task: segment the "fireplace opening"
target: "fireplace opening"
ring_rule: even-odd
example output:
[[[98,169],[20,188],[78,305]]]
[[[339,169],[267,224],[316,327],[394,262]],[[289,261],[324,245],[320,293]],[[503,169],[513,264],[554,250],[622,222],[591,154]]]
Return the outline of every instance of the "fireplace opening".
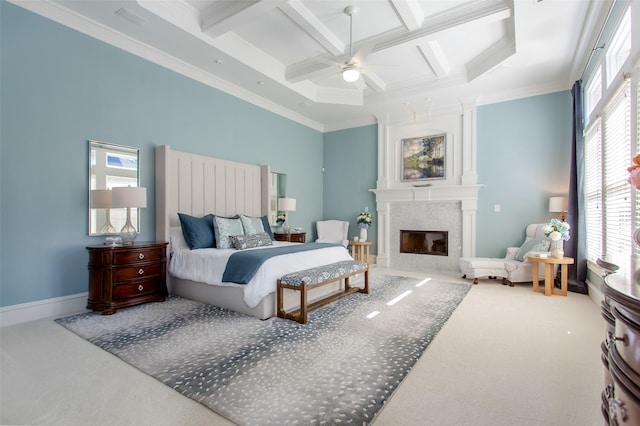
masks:
[[[405,230],[400,230],[400,253],[408,253],[430,255],[448,256],[448,231],[427,231]]]

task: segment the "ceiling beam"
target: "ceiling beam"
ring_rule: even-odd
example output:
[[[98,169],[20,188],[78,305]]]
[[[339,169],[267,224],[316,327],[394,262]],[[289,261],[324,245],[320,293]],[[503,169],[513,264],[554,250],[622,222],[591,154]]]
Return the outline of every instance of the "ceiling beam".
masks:
[[[473,80],[492,69],[517,52],[516,51],[515,41],[504,39],[500,39],[495,43],[467,63],[465,66],[467,74],[467,81],[469,82]]]
[[[508,0],[479,0],[466,3],[424,19],[422,27],[415,31],[407,32],[404,28],[386,33],[372,39],[363,40],[358,43],[358,48],[366,43],[375,43],[372,53],[397,46],[466,24],[484,22],[493,22],[513,18],[513,2]],[[286,79],[292,81],[299,81],[311,78],[303,73],[310,63],[326,67],[330,64],[317,64],[318,60],[314,58],[287,66]],[[313,67],[313,71],[317,71],[317,67]],[[333,58],[340,60],[345,59]]]
[[[225,2],[226,7],[222,10],[218,8],[214,10],[210,7],[201,13],[201,30],[208,35],[215,38],[227,32],[231,31],[235,28],[253,20],[258,20],[263,15],[281,5],[285,0],[245,0],[241,1]]]
[[[417,47],[420,53],[425,60],[427,64],[438,78],[446,77],[450,72],[451,68],[445,55],[440,46],[439,42],[435,41],[430,41],[428,42],[423,42],[418,44]]]
[[[367,72],[363,74],[364,81],[376,92],[383,92],[386,88],[386,82],[381,79],[376,73]]]
[[[409,31],[414,31],[421,27],[424,19],[424,15],[420,6],[416,0],[390,0],[391,4],[402,21],[405,27]]]
[[[327,27],[305,6],[298,0],[290,0],[278,6],[284,13],[321,45],[330,53],[335,56],[343,54],[345,49],[345,44]]]

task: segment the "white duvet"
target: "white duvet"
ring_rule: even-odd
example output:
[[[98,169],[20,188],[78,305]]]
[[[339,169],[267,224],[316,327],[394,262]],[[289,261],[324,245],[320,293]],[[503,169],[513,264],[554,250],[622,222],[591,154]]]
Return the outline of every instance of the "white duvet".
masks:
[[[173,245],[171,258],[169,264],[169,271],[171,275],[180,278],[212,285],[229,286],[239,286],[244,288],[244,299],[248,306],[253,308],[258,305],[263,298],[276,290],[277,279],[288,273],[339,261],[352,259],[345,247],[341,246],[331,247],[276,256],[266,260],[248,284],[223,283],[222,278],[228,258],[237,251],[233,249],[201,249],[191,250],[179,243]],[[293,243],[273,241],[273,246],[289,245]],[[248,250],[261,250],[269,247],[261,247]],[[176,240],[172,239],[172,243]]]

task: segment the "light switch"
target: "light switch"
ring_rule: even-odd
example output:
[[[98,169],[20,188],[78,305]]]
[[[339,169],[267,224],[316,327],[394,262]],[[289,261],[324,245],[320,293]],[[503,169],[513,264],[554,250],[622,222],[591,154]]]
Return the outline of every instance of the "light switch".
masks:
[[[500,204],[495,204],[494,207],[494,212],[499,213],[501,211],[501,207]]]

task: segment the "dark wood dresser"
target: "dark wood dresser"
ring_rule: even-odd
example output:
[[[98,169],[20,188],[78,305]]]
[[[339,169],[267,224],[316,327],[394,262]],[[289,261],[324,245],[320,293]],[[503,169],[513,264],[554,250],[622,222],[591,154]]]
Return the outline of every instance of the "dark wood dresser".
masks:
[[[86,247],[89,253],[89,292],[87,308],[96,311],[102,311],[102,315],[110,315],[115,313],[118,308],[126,307],[153,301],[164,301],[167,295],[166,282],[166,242],[150,242],[148,243],[139,243],[129,246],[115,246],[103,245]]]
[[[606,368],[605,375],[605,387],[602,393],[602,402],[601,409],[607,425],[640,425],[640,285],[637,279],[628,279],[622,274],[614,274],[606,277],[603,288],[605,298],[601,307],[603,317],[606,323],[606,337],[601,346],[602,350],[602,360]]]
[[[304,232],[279,233],[275,232],[274,231],[274,238],[278,241],[282,241],[300,243],[305,243],[306,239],[306,233]]]

